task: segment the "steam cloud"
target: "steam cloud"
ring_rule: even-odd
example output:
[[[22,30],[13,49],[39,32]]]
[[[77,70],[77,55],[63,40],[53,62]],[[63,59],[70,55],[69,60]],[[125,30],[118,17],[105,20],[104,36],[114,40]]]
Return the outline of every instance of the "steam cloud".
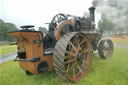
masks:
[[[94,7],[101,6],[103,4],[103,0],[93,0],[92,3],[93,8]],[[84,17],[85,15],[85,17],[90,15],[88,11],[87,13],[86,10],[83,14]]]
[[[93,0],[92,3],[93,6],[95,7],[99,6],[103,4],[103,0]]]
[[[122,30],[123,31],[127,29],[127,22],[125,21],[126,15],[125,15],[121,12],[122,11],[117,8],[116,7],[107,5],[103,3],[103,0],[93,0],[92,4],[95,8],[96,6],[97,11],[96,12],[103,14],[105,18],[109,20],[113,23],[115,27],[113,28],[116,30]]]

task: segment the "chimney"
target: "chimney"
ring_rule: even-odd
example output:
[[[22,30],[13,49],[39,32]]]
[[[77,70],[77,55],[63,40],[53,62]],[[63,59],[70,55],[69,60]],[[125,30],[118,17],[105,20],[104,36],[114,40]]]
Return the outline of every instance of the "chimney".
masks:
[[[95,7],[91,7],[89,8],[91,21],[95,22]]]

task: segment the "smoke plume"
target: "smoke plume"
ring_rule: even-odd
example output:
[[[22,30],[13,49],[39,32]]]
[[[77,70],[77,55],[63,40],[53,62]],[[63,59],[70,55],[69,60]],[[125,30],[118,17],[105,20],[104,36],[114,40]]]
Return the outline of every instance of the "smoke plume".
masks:
[[[103,0],[93,0],[92,3],[93,6],[95,7],[99,6],[103,4]]]
[[[93,0],[92,4],[95,8],[96,6],[96,12],[101,13],[102,16],[103,14],[105,18],[113,23],[115,27],[113,28],[114,30],[123,31],[127,31],[127,26],[128,26],[126,21],[126,17],[128,17],[128,15],[125,15],[124,11],[126,10],[122,9],[118,8],[120,7],[111,6],[105,3],[103,3],[103,0]]]

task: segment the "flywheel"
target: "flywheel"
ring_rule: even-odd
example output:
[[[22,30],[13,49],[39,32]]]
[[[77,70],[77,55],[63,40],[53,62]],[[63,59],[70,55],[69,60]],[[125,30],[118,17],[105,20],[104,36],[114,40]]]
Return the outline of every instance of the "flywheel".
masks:
[[[92,54],[92,48],[91,44],[89,40],[84,34],[75,32],[70,32],[72,33],[68,33],[61,37],[58,41],[55,47],[54,52],[53,58],[53,62],[55,69],[56,73],[58,74],[65,79],[69,80],[73,82],[77,82],[84,78],[87,74],[91,64]]]

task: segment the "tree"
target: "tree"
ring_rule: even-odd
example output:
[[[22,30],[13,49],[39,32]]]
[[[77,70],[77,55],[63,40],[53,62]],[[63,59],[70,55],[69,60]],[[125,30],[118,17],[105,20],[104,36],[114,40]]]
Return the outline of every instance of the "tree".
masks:
[[[18,29],[15,24],[11,23],[5,23],[1,18],[0,21],[0,41],[9,41],[13,39],[9,37],[8,32],[13,31],[19,30]]]
[[[125,23],[128,23],[128,7],[125,11]],[[126,28],[125,28],[127,35],[128,33],[128,24],[126,24]]]
[[[110,13],[110,11],[105,13],[106,15],[110,14],[108,15],[114,15],[108,19],[110,19],[114,22],[112,23],[116,25],[115,26],[114,31],[118,33],[116,34],[121,34],[128,33],[128,23],[127,25],[128,21],[128,6],[127,5],[128,1],[126,0],[108,0],[106,1],[108,6],[110,9],[108,9],[112,11]]]
[[[114,31],[114,27],[115,27],[113,23],[109,20],[103,16],[102,15],[101,20],[100,19],[98,23],[98,27],[101,31],[102,30],[107,33],[112,33]]]

